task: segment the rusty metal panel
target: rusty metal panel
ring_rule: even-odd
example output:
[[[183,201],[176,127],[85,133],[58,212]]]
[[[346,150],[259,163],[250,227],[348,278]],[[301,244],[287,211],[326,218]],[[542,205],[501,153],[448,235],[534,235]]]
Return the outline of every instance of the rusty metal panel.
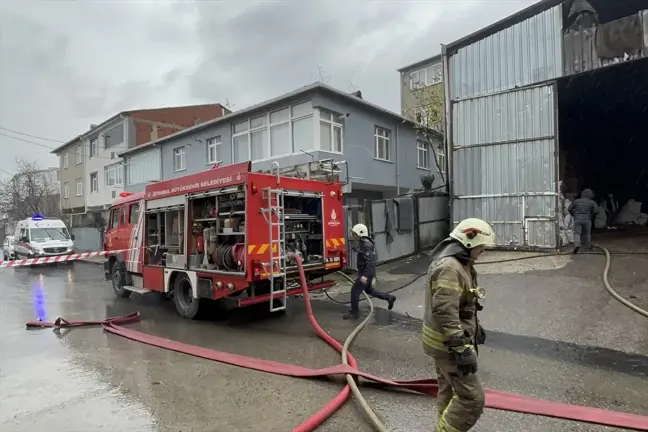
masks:
[[[592,70],[622,62],[648,57],[648,10],[637,12],[643,27],[643,49],[634,53],[617,58],[600,58],[597,51],[596,46],[595,39],[597,27],[579,29],[566,31],[563,36],[564,54],[564,75],[566,76]]]
[[[478,217],[491,223],[496,233],[498,246],[515,246],[555,247],[556,243],[556,134],[555,91],[554,84],[550,84],[502,93],[453,103],[452,113],[453,125],[453,207],[453,221],[455,225],[465,218]]]
[[[450,100],[458,100],[490,94],[557,78],[562,76],[562,6],[559,5],[458,50],[449,60]]]

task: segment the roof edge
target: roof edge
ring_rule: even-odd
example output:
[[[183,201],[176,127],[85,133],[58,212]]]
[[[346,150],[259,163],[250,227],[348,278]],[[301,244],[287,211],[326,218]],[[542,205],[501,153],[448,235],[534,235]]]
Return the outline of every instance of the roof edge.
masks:
[[[429,63],[436,61],[441,61],[442,59],[442,53],[437,54],[437,55],[427,58],[397,69],[397,72],[403,72],[416,67]]]
[[[563,3],[563,0],[541,0],[533,4],[498,21],[451,43],[446,44],[448,54],[452,55],[462,48],[512,26],[529,18]]]
[[[246,115],[258,110],[282,101],[288,99],[316,90],[323,90],[335,95],[341,96],[362,105],[410,124],[415,125],[415,123],[399,114],[362,99],[323,83],[316,82],[276,97],[228,114],[179,131],[175,133],[126,150],[118,154],[119,157],[140,152],[145,148],[149,148],[163,143],[190,133],[199,131],[219,123],[229,121],[238,117]]]

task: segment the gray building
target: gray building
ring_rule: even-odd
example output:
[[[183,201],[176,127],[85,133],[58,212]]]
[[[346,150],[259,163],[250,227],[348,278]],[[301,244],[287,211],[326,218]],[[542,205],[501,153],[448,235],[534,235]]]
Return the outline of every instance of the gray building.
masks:
[[[427,116],[426,109],[429,102],[426,90],[420,91],[432,86],[439,86],[443,95],[442,88],[443,77],[442,68],[442,57],[439,53],[438,55],[417,62],[401,68],[398,71],[400,75],[400,93],[401,115],[413,121],[422,122]]]
[[[423,138],[418,136],[415,124],[401,116],[364,100],[359,93],[349,94],[320,83],[315,83],[256,105],[120,153],[125,162],[125,191],[142,191],[147,183],[181,176],[208,169],[217,163],[228,164],[252,159],[254,171],[270,169],[272,162],[278,162],[282,168],[319,160],[346,161],[348,172],[343,168],[341,175],[343,181],[349,181],[345,191],[348,204],[365,198],[378,199],[422,189],[421,176],[436,175],[430,144]],[[439,135],[433,145],[438,146],[443,138]],[[435,184],[440,184],[437,174]]]
[[[506,248],[555,248],[561,245],[563,189],[561,185],[572,177],[577,177],[591,185],[610,173],[600,174],[615,165],[625,170],[599,189],[599,194],[610,192],[601,189],[618,185],[619,196],[634,187],[647,158],[639,156],[645,147],[621,152],[609,151],[611,142],[644,142],[645,131],[637,133],[637,128],[646,123],[638,115],[641,111],[631,99],[645,88],[645,78],[648,74],[648,13],[639,2],[612,3],[601,0],[578,1],[543,0],[482,30],[442,47],[446,109],[446,151],[448,158],[452,216],[455,225],[466,217],[479,217],[493,224],[499,246]],[[584,145],[592,146],[601,140],[597,150],[582,151]],[[566,192],[578,193],[583,183]],[[598,161],[584,161],[597,156],[603,157]],[[629,179],[624,185],[620,179]]]

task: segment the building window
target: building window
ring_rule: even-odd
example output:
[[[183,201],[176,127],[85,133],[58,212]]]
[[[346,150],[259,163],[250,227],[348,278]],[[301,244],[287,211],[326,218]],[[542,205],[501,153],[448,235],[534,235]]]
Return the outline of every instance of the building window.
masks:
[[[429,154],[428,143],[422,140],[417,140],[417,167],[423,169],[429,169]]]
[[[114,127],[107,131],[103,134],[104,144],[105,149],[111,148],[123,143],[124,141],[124,125],[123,123]]]
[[[221,136],[211,138],[207,139],[207,156],[208,164],[214,164],[222,161],[221,152]]]
[[[174,149],[173,156],[173,168],[174,172],[186,170],[185,146]]]
[[[381,160],[387,161],[391,161],[390,146],[390,131],[384,128],[376,126],[374,135],[375,139],[375,158]]]
[[[132,185],[146,183],[152,181],[160,180],[160,153],[158,149],[148,151],[129,157],[126,162],[127,176],[128,185]]]
[[[437,149],[435,153],[438,166],[440,173],[445,173],[445,152],[444,145],[441,141],[437,146]]]
[[[257,160],[287,155],[297,152],[314,148],[313,137],[313,110],[311,101],[306,101],[265,114],[233,125],[232,145],[233,157],[234,162],[240,162],[250,160]]]
[[[414,89],[427,86],[433,85],[442,82],[442,72],[441,63],[439,63],[410,73],[410,89]]]
[[[105,167],[104,166],[105,185],[110,187],[113,186],[123,186],[123,170],[122,163],[120,162],[118,163],[112,164]]]
[[[82,146],[80,145],[75,147],[75,163],[77,164],[81,164],[82,162],[82,154],[83,156],[82,150]]]
[[[69,162],[68,159],[68,153],[65,153],[63,156],[63,167],[64,169],[68,169]]]
[[[60,181],[60,170],[56,170],[56,181]]]
[[[90,141],[90,152],[89,156],[90,158],[94,156],[96,157],[98,154],[98,150],[99,146],[98,142],[98,138],[95,138]]]
[[[76,181],[76,196],[82,196],[83,192],[82,182],[82,178],[77,178]]]
[[[338,119],[340,115],[323,109],[319,109],[320,127],[320,146],[321,150],[343,153],[342,138],[342,124]]]
[[[89,175],[90,185],[90,193],[97,192],[98,192],[98,174],[99,173],[95,172]]]
[[[68,199],[69,197],[69,186],[68,182],[65,182],[63,186],[63,195],[65,199]]]

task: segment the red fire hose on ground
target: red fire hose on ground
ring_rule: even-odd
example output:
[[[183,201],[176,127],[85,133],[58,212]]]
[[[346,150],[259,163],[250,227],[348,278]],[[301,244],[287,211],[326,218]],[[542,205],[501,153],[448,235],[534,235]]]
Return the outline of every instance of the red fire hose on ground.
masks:
[[[434,378],[409,381],[394,381],[376,377],[358,370],[356,361],[351,354],[347,354],[349,365],[342,364],[322,369],[313,369],[213,350],[202,347],[190,345],[129,329],[120,325],[134,322],[140,319],[139,311],[125,316],[107,319],[103,321],[67,321],[61,318],[53,322],[32,321],[26,324],[28,328],[39,327],[76,327],[90,325],[101,325],[108,332],[150,345],[189,355],[258,371],[300,378],[318,378],[339,375],[353,376],[382,384],[387,388],[404,389],[430,396],[437,396],[437,382]],[[595,408],[551,402],[510,393],[486,389],[486,407],[503,410],[565,419],[648,432],[648,416],[637,415]],[[314,430],[337,411],[347,400],[351,392],[351,387],[348,383],[337,396],[307,421],[291,430],[301,432],[309,432]],[[317,322],[313,313],[306,280],[301,261],[297,259],[308,318],[317,335],[339,352],[343,351],[342,345],[324,331]],[[375,428],[382,429],[374,422]]]

